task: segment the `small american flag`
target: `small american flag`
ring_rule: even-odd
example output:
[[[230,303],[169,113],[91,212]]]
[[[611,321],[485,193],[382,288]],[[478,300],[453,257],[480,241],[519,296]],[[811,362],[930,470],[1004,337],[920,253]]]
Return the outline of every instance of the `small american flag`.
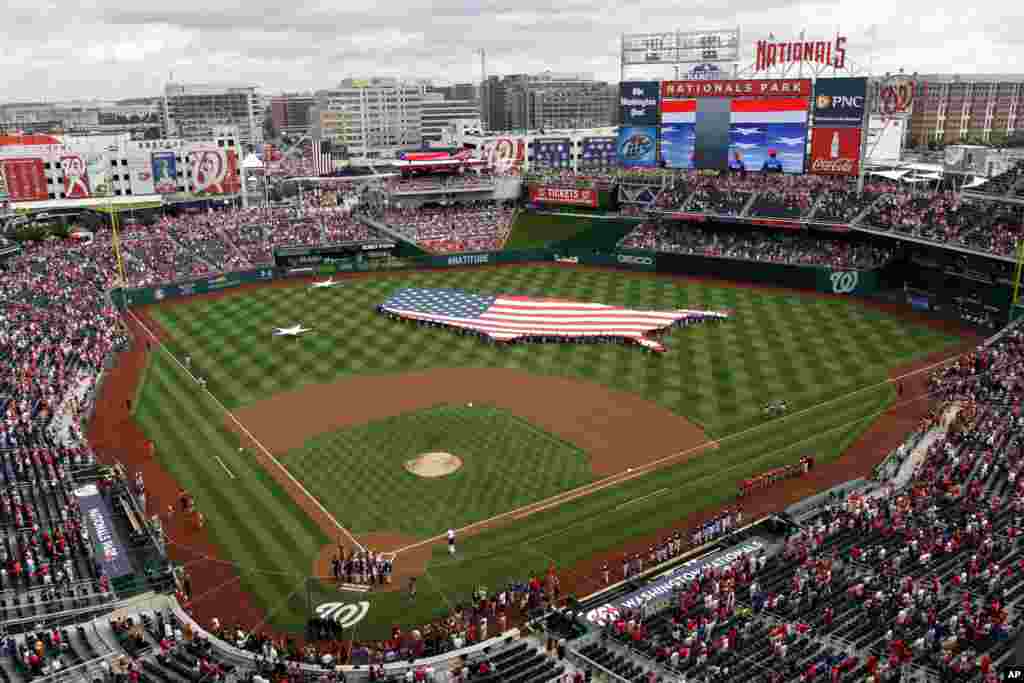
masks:
[[[472,293],[455,289],[404,288],[398,291],[380,306],[380,310],[406,319],[430,322],[455,328],[473,330],[495,340],[508,341],[531,336],[563,337],[567,340],[585,337],[614,337],[631,340],[649,349],[662,352],[666,349],[659,342],[646,338],[646,334],[686,322],[729,318],[729,313],[721,312],[683,309],[666,311],[636,310],[601,304],[505,295],[496,296]]]
[[[318,177],[329,176],[334,170],[333,163],[330,152],[323,152],[322,142],[315,139],[312,143],[312,152],[315,172]]]

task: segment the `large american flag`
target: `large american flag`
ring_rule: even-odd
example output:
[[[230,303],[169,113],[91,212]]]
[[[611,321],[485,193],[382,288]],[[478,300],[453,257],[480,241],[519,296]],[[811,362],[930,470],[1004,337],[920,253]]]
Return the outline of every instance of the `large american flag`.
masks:
[[[477,294],[455,289],[404,288],[398,291],[380,306],[381,311],[407,319],[434,323],[461,329],[473,330],[496,340],[509,341],[528,336],[552,336],[570,339],[597,336],[627,338],[651,350],[664,351],[666,347],[644,335],[687,321],[728,318],[730,314],[723,312],[683,309],[660,311],[631,309],[602,304],[521,296]]]
[[[328,176],[335,171],[330,152],[323,152],[322,142],[316,139],[312,143],[312,154],[316,177]]]

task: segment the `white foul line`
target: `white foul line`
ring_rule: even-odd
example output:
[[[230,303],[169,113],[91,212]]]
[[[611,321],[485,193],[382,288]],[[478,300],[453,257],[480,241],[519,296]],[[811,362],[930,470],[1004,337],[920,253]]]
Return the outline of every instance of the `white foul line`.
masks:
[[[361,551],[366,550],[346,528],[341,525],[324,507],[317,498],[312,495],[272,454],[226,407],[223,403],[204,386],[202,388],[236,425],[288,478],[305,496],[309,498],[326,517]],[[124,309],[135,320],[168,356],[187,374],[195,380],[195,376],[178,360],[140,319],[129,309]]]
[[[776,422],[783,421],[850,397],[863,392],[897,382],[906,378],[926,372],[951,362],[970,352],[964,352],[910,372],[869,385],[784,416],[726,435],[714,440],[707,440],[690,448],[633,468],[632,471],[621,472],[591,483],[556,495],[470,524],[455,530],[458,534],[491,524],[497,521],[510,517],[516,521],[531,515],[620,484],[659,468],[663,464],[708,448],[718,448],[720,444],[761,429]],[[394,551],[395,555],[446,539],[446,534],[441,534],[402,547]]]
[[[235,479],[235,476],[219,456],[214,456],[215,458],[225,471],[231,479]]]
[[[625,507],[657,496],[668,491],[668,488],[663,488],[641,497],[635,498],[620,504],[613,509],[613,511],[618,510]]]

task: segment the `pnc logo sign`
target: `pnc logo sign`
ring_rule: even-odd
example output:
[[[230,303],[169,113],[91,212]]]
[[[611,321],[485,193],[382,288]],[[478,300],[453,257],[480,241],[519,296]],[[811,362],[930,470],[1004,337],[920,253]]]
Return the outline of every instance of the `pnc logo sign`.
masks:
[[[816,97],[816,105],[818,109],[841,108],[863,109],[865,98],[862,96],[832,96],[823,94]]]

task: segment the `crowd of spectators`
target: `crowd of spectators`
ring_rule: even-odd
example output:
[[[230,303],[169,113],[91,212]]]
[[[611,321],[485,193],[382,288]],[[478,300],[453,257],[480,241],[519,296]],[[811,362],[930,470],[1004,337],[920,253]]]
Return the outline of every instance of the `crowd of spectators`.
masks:
[[[493,186],[494,178],[490,173],[467,172],[462,174],[441,176],[423,176],[391,179],[386,182],[386,189],[391,194],[439,192],[475,189],[487,190]]]
[[[640,225],[620,241],[620,247],[765,262],[866,269],[879,267],[892,258],[892,252],[878,247],[836,239],[826,239],[796,232],[754,230],[732,231],[717,229],[713,230],[684,222],[648,222]]]
[[[704,565],[695,570],[697,576],[677,589],[665,610],[652,614],[648,604],[610,612],[605,627],[608,640],[582,648],[584,655],[598,662],[621,662],[621,651],[657,663],[669,679],[682,675],[689,681],[742,680],[771,683],[786,681],[881,681],[934,680],[994,683],[1020,629],[1019,604],[1024,597],[1024,478],[1024,427],[1020,399],[1024,391],[1024,329],[1019,325],[929,377],[930,390],[938,401],[923,428],[935,436],[921,446],[925,457],[908,463],[912,470],[908,484],[899,487],[891,480],[833,497],[789,533],[780,553],[767,557],[763,550],[744,553],[726,566]]]
[[[8,530],[0,539],[0,618],[9,619],[69,609],[112,599],[107,577],[102,576],[74,494],[79,475],[95,474],[95,460],[80,426],[101,368],[110,353],[127,341],[117,314],[105,296],[111,272],[89,258],[83,248],[59,243],[26,244],[23,253],[8,262],[0,278],[0,357],[4,371],[0,375],[0,520]]]
[[[955,191],[910,191],[894,186],[881,196],[859,223],[865,227],[896,232],[934,241],[960,245],[1004,255],[1012,255],[1018,240],[1024,237],[1024,209],[1015,205],[1005,205],[962,198]]]
[[[382,220],[391,227],[429,250],[441,253],[448,253],[464,251],[486,251],[500,249],[507,238],[514,212],[510,206],[492,201],[460,203],[445,207],[406,209],[387,209]]]

